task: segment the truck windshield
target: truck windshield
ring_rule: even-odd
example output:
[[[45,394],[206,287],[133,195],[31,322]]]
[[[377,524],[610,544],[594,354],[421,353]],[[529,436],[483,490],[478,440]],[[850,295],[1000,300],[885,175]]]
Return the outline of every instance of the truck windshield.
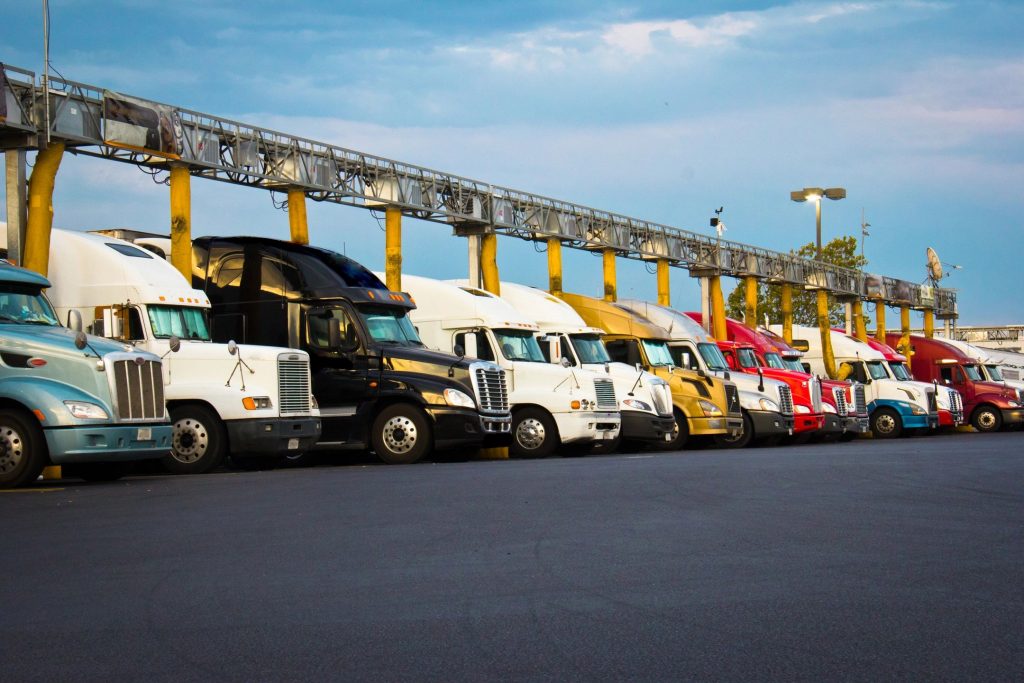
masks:
[[[884,361],[871,361],[866,363],[871,379],[888,379],[889,377]]]
[[[724,371],[729,369],[726,361],[720,350],[716,344],[705,342],[697,343],[698,350],[710,370],[717,371]]]
[[[0,287],[0,323],[32,324],[50,326],[58,326],[58,320],[50,304],[42,294],[39,287],[28,286],[15,283],[2,283]]]
[[[738,358],[741,366],[745,368],[755,368],[759,367],[755,352],[751,349],[745,348],[739,348],[737,351]]]
[[[424,346],[405,310],[396,308],[368,305],[361,305],[359,310],[372,338],[377,342],[419,347]]]
[[[210,341],[210,334],[206,309],[192,307],[149,305],[147,309],[154,337],[165,339],[174,336],[187,340]]]
[[[511,361],[546,362],[536,339],[531,331],[520,330],[495,329],[493,332],[503,357]]]
[[[963,365],[962,367],[968,378],[973,381],[982,381],[982,378],[977,366],[972,364],[967,365]]]
[[[785,369],[800,372],[806,372],[806,371],[798,359],[794,358],[783,359]]]
[[[604,363],[610,361],[606,348],[598,335],[582,334],[575,334],[570,336],[574,348],[581,363]]]
[[[779,354],[775,352],[767,352],[765,355],[765,360],[768,366],[768,367],[778,369],[786,369],[786,365]]]
[[[667,343],[663,341],[645,340],[641,341],[649,362],[653,366],[673,366],[674,362]]]
[[[1004,381],[1001,371],[998,365],[991,364],[987,364],[983,366],[987,373],[991,381],[1001,382]]]
[[[912,377],[903,363],[895,361],[889,361],[889,365],[896,379],[903,381],[910,381],[914,379]]]

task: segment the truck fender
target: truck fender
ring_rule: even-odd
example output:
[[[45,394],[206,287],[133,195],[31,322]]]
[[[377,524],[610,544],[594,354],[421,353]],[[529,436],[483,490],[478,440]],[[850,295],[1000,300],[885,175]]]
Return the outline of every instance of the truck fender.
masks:
[[[20,405],[30,412],[41,411],[46,418],[42,423],[42,427],[72,426],[79,425],[84,422],[74,418],[63,402],[68,400],[89,402],[100,405],[113,420],[113,408],[102,400],[72,385],[47,378],[35,377],[17,377],[0,380],[0,400],[12,405]]]

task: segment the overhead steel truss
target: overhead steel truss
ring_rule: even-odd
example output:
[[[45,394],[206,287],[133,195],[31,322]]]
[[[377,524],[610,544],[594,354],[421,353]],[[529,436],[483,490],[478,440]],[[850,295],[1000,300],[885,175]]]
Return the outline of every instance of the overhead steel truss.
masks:
[[[396,206],[409,216],[454,226],[457,232],[491,231],[533,241],[557,237],[569,247],[590,250],[614,249],[618,256],[648,261],[662,259],[695,275],[751,276],[778,284],[787,283],[809,289],[824,289],[844,300],[866,299],[919,309],[933,309],[939,318],[956,318],[956,291],[857,271],[769,249],[739,243],[409,164],[170,105],[157,105],[172,110],[180,121],[180,157],[172,161],[166,157],[112,145],[105,138],[104,98],[119,96],[101,88],[61,78],[49,78],[49,136],[73,148],[76,153],[102,157],[153,168],[166,168],[170,162],[186,164],[194,176],[273,190],[301,188],[310,199],[373,209]],[[6,66],[8,117],[0,126],[0,146],[35,146],[35,138],[46,134],[42,86],[36,83],[33,72]]]

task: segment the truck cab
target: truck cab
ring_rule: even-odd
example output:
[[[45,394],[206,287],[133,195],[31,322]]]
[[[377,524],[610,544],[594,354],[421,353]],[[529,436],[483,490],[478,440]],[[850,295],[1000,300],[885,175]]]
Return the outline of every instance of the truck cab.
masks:
[[[938,406],[934,387],[923,387],[896,379],[883,354],[855,338],[833,330],[830,334],[836,366],[843,374],[865,385],[871,431],[875,438],[893,438],[919,430],[935,430],[938,425]],[[826,374],[821,347],[821,336],[819,328],[793,325],[793,346],[805,352],[804,360],[809,363],[813,372]],[[772,331],[781,332],[781,326],[771,325]]]
[[[667,330],[670,336],[669,349],[675,363],[679,367],[720,377],[736,384],[744,420],[742,433],[735,437],[724,435],[715,437],[721,446],[742,447],[753,444],[773,444],[781,437],[793,435],[794,407],[791,389],[785,382],[774,379],[749,375],[744,372],[731,372],[727,362],[714,340],[696,321],[684,314],[667,307],[639,300],[627,299],[617,303]]]
[[[320,409],[323,430],[317,448],[328,450],[372,449],[382,461],[393,464],[415,463],[432,450],[501,446],[510,443],[510,418],[505,373],[498,365],[429,350],[420,339],[409,316],[417,307],[408,295],[391,291],[371,272],[353,260],[329,250],[277,240],[252,237],[205,237],[193,240],[193,286],[205,293],[213,305],[213,338],[299,348],[311,356],[312,390]]]
[[[51,283],[39,274],[0,261],[0,487],[19,487],[35,481],[46,465],[64,465],[66,475],[77,475],[87,479],[115,479],[125,471],[119,463],[164,457],[171,447],[172,432],[164,402],[161,358],[134,348],[63,327],[43,292]]]
[[[1003,384],[985,381],[976,361],[959,349],[941,340],[912,335],[910,339],[912,352],[911,359],[911,369],[915,378],[921,381],[935,382],[955,388],[963,398],[964,414],[975,429],[981,432],[992,432],[1024,423],[1024,407],[1016,390]],[[898,343],[900,334],[889,334],[886,339],[890,345]]]
[[[911,383],[923,391],[932,388],[936,391],[936,400],[939,417],[939,427],[945,429],[951,429],[964,423],[963,402],[960,394],[955,388],[933,381],[931,388],[924,382],[919,382],[915,380],[908,366],[906,357],[899,353],[892,347],[869,337],[866,342],[870,347],[882,353],[894,377],[899,381]]]
[[[659,445],[671,440],[675,425],[672,407],[671,392],[667,382],[643,370],[618,362],[612,362],[603,343],[604,330],[587,325],[571,307],[559,298],[539,289],[509,282],[501,282],[501,298],[513,306],[521,314],[534,320],[539,328],[538,340],[542,352],[549,363],[559,363],[565,357],[571,367],[581,367],[609,377],[614,382],[622,423],[620,435],[624,442]]]
[[[572,307],[588,325],[604,330],[606,347],[612,359],[651,372],[669,383],[673,401],[676,426],[672,440],[665,445],[672,450],[683,448],[692,437],[737,436],[743,429],[743,418],[738,389],[734,383],[716,376],[676,366],[668,345],[671,336],[666,330],[624,307],[603,300],[577,294],[563,293],[562,299]]]
[[[584,367],[549,363],[536,340],[541,329],[533,319],[523,315],[503,299],[483,290],[450,282],[402,274],[402,285],[419,303],[411,319],[427,345],[440,350],[482,359],[499,364],[507,372],[512,413],[512,435],[511,454],[517,457],[546,457],[559,449],[566,454],[584,454],[597,443],[615,443],[619,438],[621,422],[614,380],[603,372],[595,372]]]
[[[1004,373],[1000,362],[994,357],[991,350],[978,347],[963,341],[943,338],[943,342],[961,350],[966,355],[976,362],[979,371],[985,381],[995,383],[1001,383],[1018,391],[1018,401],[1024,403],[1024,382],[1018,376],[1012,377],[1008,376],[1013,372]]]
[[[309,356],[302,350],[212,342],[209,315],[211,307],[207,295],[193,288],[183,275],[162,257],[133,243],[103,234],[54,229],[51,236],[50,268],[53,275],[50,296],[62,320],[74,311],[85,321],[86,331],[165,357],[171,336],[180,339],[180,350],[164,359],[164,392],[174,430],[171,452],[161,461],[166,471],[195,475],[215,469],[229,455],[236,464],[271,464],[286,456],[297,456],[313,447],[320,434],[320,420],[310,392]]]

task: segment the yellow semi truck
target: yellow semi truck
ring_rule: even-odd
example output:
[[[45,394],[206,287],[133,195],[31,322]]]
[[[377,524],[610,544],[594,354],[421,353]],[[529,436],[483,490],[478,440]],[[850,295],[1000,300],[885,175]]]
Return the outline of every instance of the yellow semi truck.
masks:
[[[670,383],[677,428],[670,442],[664,445],[671,450],[682,448],[691,437],[740,434],[743,423],[738,391],[733,382],[708,375],[703,372],[675,367],[668,346],[669,332],[639,315],[610,302],[577,294],[563,293],[561,298],[576,310],[588,325],[602,329],[607,333],[604,339],[611,360],[639,366]]]

